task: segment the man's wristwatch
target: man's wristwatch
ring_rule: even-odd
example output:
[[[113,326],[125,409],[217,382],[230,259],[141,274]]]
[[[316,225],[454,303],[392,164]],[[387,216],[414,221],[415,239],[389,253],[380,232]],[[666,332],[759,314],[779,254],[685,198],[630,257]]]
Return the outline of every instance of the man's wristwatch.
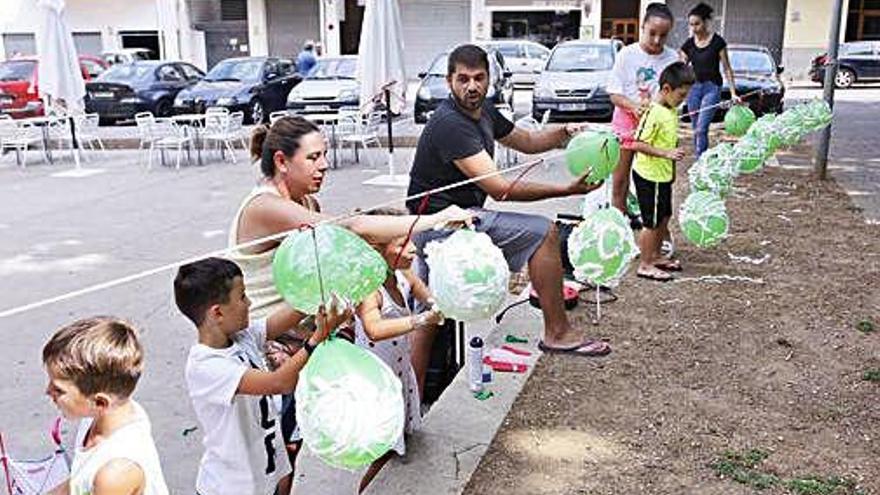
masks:
[[[317,346],[316,344],[312,344],[309,340],[306,340],[303,344],[302,348],[306,351],[308,356],[311,356]]]

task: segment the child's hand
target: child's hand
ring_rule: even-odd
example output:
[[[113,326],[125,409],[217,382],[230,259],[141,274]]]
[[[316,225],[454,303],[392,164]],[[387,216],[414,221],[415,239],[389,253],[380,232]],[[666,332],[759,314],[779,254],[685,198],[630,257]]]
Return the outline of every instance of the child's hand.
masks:
[[[411,317],[411,325],[413,330],[416,331],[435,326],[443,322],[446,318],[437,310],[433,308]]]
[[[346,305],[344,309],[340,310],[341,305],[334,294],[331,300],[329,311],[322,305],[318,310],[316,317],[316,329],[309,339],[309,341],[312,345],[316,345],[326,340],[332,330],[351,320],[353,313],[352,308]]]
[[[666,151],[666,158],[676,161],[679,161],[683,159],[685,155],[685,150],[680,147]]]

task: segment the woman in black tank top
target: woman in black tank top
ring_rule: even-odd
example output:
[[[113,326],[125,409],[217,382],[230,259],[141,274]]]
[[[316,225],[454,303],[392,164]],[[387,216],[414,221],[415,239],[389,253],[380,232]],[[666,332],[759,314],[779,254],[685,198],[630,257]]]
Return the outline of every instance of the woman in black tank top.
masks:
[[[730,87],[731,95],[734,101],[740,100],[736,93],[734,75],[728,58],[726,41],[718,34],[713,32],[710,25],[713,9],[704,3],[700,3],[689,12],[688,22],[692,35],[681,47],[680,52],[683,59],[691,64],[697,77],[688,97],[688,110],[694,130],[695,151],[698,158],[708,147],[708,130],[720,98],[723,81],[719,68],[722,64]]]

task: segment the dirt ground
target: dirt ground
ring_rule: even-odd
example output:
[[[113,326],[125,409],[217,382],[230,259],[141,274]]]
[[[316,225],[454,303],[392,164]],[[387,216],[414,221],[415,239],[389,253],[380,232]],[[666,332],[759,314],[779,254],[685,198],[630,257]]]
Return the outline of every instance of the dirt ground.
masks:
[[[817,182],[804,170],[787,166],[809,165],[804,148],[779,156],[784,167],[765,168],[760,174],[738,178],[736,191],[727,202],[732,235],[719,246],[705,251],[680,241],[677,248],[685,269],[676,282],[664,284],[637,279],[632,272],[615,291],[620,300],[604,306],[600,326],[590,324],[594,307],[578,306],[575,319],[591,334],[611,341],[614,351],[608,358],[590,359],[568,356],[543,356],[464,493],[469,494],[750,494],[880,494],[880,370],[880,338],[880,227],[868,224],[834,181]],[[750,278],[717,283],[693,280],[706,275],[726,275]],[[685,197],[686,179],[682,169],[676,185],[677,204]],[[731,255],[748,257],[759,264],[731,259]]]

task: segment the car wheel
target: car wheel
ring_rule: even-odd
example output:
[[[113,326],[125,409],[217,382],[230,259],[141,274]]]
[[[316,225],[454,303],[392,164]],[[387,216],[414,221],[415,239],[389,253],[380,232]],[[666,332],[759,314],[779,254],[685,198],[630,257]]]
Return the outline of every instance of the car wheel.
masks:
[[[172,105],[170,101],[162,99],[158,101],[155,108],[155,115],[158,117],[167,117],[171,115]]]
[[[856,80],[855,74],[851,69],[842,68],[838,70],[835,76],[835,84],[837,88],[841,88],[843,89],[851,87]]]
[[[262,124],[265,120],[265,112],[264,107],[261,101],[256,99],[250,104],[249,115],[250,119],[253,124]]]

